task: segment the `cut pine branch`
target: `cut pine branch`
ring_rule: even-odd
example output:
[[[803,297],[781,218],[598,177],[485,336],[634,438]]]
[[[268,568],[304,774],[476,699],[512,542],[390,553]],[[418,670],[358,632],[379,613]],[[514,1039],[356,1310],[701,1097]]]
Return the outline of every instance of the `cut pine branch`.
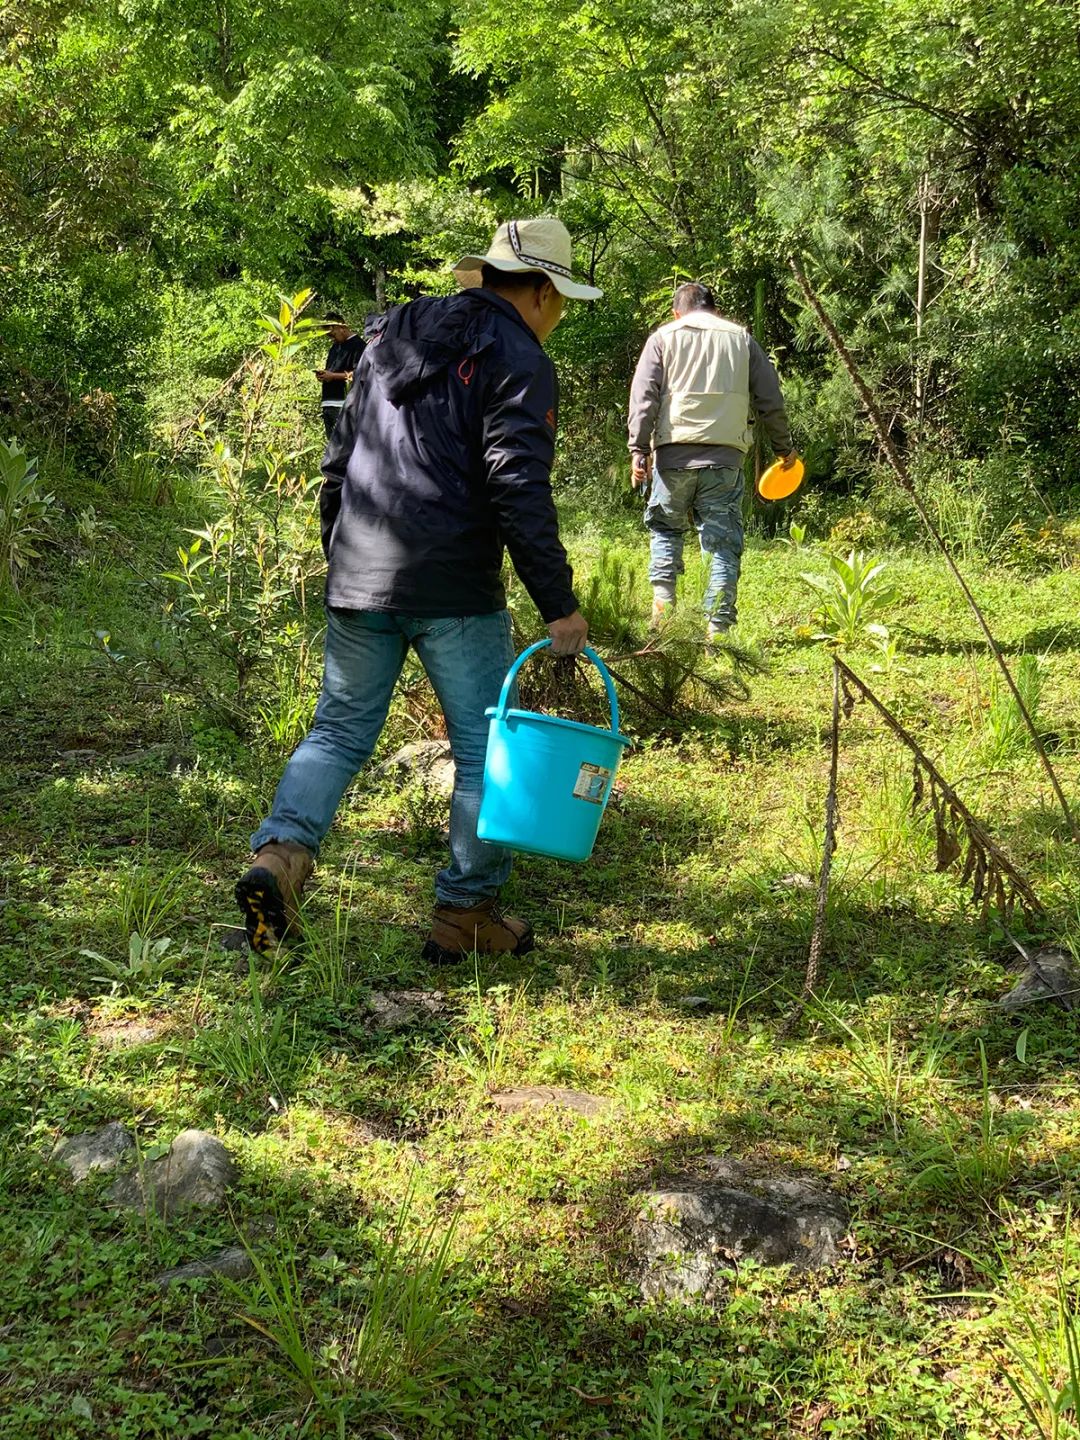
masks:
[[[927,804],[934,821],[937,871],[959,868],[961,885],[970,885],[973,902],[981,904],[984,919],[995,905],[1002,922],[1007,925],[1017,907],[1030,917],[1044,909],[1029,882],[1008,858],[904,726],[864,682],[834,654],[829,783],[826,798],[822,854],[805,977],[800,996],[778,1033],[780,1041],[792,1035],[816,989],[825,945],[828,895],[839,816],[837,794],[840,716],[849,717],[856,703],[866,700],[913,757],[913,812]]]
[[[1031,715],[987,620],[943,538],[923,504],[904,461],[898,451],[872,392],[859,371],[851,354],[807,279],[799,260],[792,255],[789,264],[802,293],[848,373],[876,430],[884,455],[902,487],[908,494],[928,534],[945,559],[982,631],[1025,725],[1064,816],[1072,840],[1080,843],[1080,833],[1061,785]]]
[[[1018,905],[1028,915],[1040,912],[1043,908],[1029,882],[1008,858],[904,726],[864,682],[837,656],[834,660],[834,675],[839,675],[845,699],[844,712],[847,716],[858,699],[867,701],[911,754],[913,763],[913,810],[927,804],[934,819],[937,869],[943,871],[959,867],[961,884],[971,886],[973,901],[982,905],[984,917],[994,905],[1006,924]]]

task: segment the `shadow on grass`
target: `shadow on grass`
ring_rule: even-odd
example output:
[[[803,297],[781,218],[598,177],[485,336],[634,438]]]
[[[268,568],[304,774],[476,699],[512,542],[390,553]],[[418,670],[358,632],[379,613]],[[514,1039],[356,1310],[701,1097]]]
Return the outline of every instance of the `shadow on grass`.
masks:
[[[995,628],[995,637],[1003,654],[1009,656],[1076,651],[1080,650],[1080,625],[1063,623],[1059,625],[1038,626],[1013,639],[1003,640]],[[915,630],[905,626],[898,626],[898,632],[903,638],[904,646],[913,655],[935,655],[966,656],[986,650],[985,638],[974,630],[968,639],[947,638],[938,633]]]

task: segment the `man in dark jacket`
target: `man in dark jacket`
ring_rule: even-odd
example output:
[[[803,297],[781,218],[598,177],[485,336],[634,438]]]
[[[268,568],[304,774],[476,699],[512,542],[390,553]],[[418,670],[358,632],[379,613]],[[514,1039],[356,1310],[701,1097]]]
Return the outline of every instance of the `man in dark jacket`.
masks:
[[[236,888],[252,948],[269,951],[295,926],[300,895],[345,790],[375,748],[409,647],[414,647],[442,705],[456,768],[450,827],[450,864],[436,876],[436,909],[424,956],[435,963],[471,952],[525,952],[532,944],[529,924],[498,911],[495,900],[511,869],[509,851],[480,841],[476,832],[487,732],[486,708],[495,705],[514,652],[501,572],[504,548],[546,623],[556,654],[578,654],[587,641],[587,624],[578,609],[550,487],[558,404],[555,371],[542,345],[561,317],[566,296],[592,300],[602,292],[571,280],[571,239],[560,222],[545,218],[503,224],[486,255],[466,257],[453,268],[464,290],[451,298],[422,297],[381,317],[371,329],[352,389],[324,457],[320,503],[323,545],[329,564],[324,679],[314,727],[289,760],[268,817],[251,838],[256,860]]]
[[[345,402],[348,386],[352,381],[354,372],[364,349],[364,340],[353,331],[339,312],[329,312],[325,318],[328,338],[331,342],[324,368],[315,370],[315,376],[322,384],[321,410],[327,441],[332,434]]]

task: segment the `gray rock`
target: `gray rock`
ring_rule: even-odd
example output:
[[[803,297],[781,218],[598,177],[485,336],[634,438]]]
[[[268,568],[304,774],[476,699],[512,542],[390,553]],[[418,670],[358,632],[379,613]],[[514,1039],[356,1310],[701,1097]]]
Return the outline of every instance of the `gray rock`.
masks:
[[[450,743],[446,740],[431,740],[410,743],[400,749],[376,769],[376,775],[393,781],[401,787],[410,781],[417,781],[437,793],[448,796],[453,792],[455,769]]]
[[[218,1274],[236,1280],[246,1278],[254,1272],[254,1265],[248,1252],[241,1246],[231,1246],[203,1259],[164,1271],[156,1276],[153,1283],[160,1289],[166,1289],[178,1282]]]
[[[189,1129],[178,1135],[164,1155],[117,1179],[108,1194],[112,1203],[144,1213],[149,1204],[164,1218],[187,1208],[213,1208],[221,1205],[229,1188],[237,1178],[237,1167],[222,1142],[207,1132]]]
[[[750,1258],[765,1265],[789,1264],[802,1272],[828,1267],[840,1258],[840,1244],[849,1229],[849,1212],[844,1202],[815,1182],[799,1176],[767,1175],[738,1160],[709,1156],[703,1175],[675,1177],[655,1190],[637,1195],[639,1213],[633,1229],[633,1245],[641,1263],[640,1284],[644,1298],[716,1303],[724,1296],[726,1276],[738,1260]]]
[[[816,887],[814,880],[808,874],[793,872],[779,877],[774,883],[774,888],[801,891],[813,891]]]
[[[51,1162],[66,1166],[76,1184],[85,1181],[91,1173],[113,1171],[135,1148],[134,1138],[120,1122],[112,1122],[97,1130],[59,1139],[50,1155]]]
[[[92,1037],[100,1044],[110,1049],[119,1050],[152,1043],[160,1038],[166,1023],[163,1019],[144,1021],[131,1020],[106,1022],[91,1030]]]
[[[522,1111],[551,1107],[570,1110],[589,1117],[593,1117],[610,1109],[613,1103],[611,1099],[597,1096],[567,1088],[540,1085],[520,1087],[493,1093],[489,1097],[492,1103],[504,1113],[518,1113]]]
[[[449,1009],[447,999],[441,992],[417,990],[384,991],[371,991],[367,998],[370,1015],[369,1023],[375,1031],[391,1031],[407,1028],[423,1021],[443,1016]]]
[[[162,763],[172,760],[172,747],[168,742],[154,744],[138,749],[109,757],[109,764],[115,768],[133,768],[148,762]]]
[[[247,953],[249,949],[246,931],[244,928],[227,926],[220,931],[220,938],[219,942],[223,950],[230,953]]]
[[[1046,946],[1029,952],[1014,988],[997,1001],[997,1008],[1007,1012],[1016,1011],[1038,1001],[1054,1000],[1067,1010],[1076,1010],[1080,993],[1080,970],[1071,954],[1057,947]]]

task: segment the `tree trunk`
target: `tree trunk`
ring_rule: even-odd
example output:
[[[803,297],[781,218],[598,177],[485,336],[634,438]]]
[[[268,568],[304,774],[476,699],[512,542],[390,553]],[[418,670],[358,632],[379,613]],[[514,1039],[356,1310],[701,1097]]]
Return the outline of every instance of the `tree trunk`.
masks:
[[[923,362],[922,339],[926,312],[933,298],[933,290],[931,268],[935,261],[940,225],[940,198],[931,183],[929,172],[924,171],[918,184],[918,198],[920,221],[916,302],[915,309],[916,347],[914,362],[915,440],[917,445],[922,442],[931,365]]]

